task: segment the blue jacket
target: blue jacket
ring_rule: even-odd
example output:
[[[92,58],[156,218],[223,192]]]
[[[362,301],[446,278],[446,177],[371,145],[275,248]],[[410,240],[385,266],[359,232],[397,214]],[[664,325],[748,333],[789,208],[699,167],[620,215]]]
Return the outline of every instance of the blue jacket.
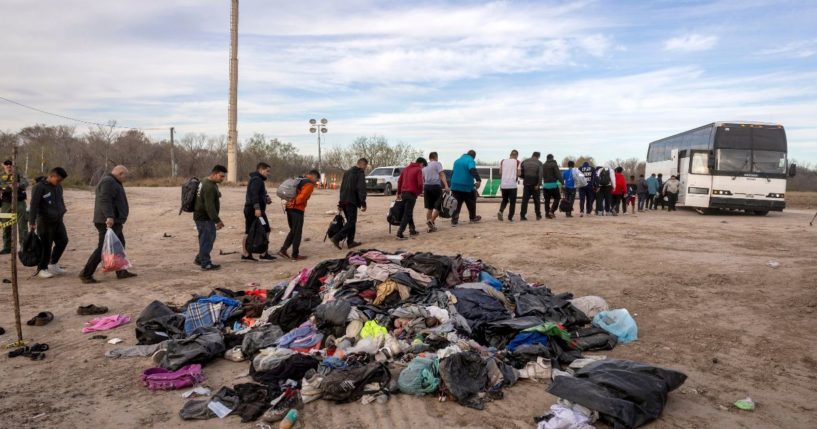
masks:
[[[576,187],[572,172],[573,172],[573,169],[569,169],[567,170],[562,172],[563,183],[565,188],[573,189]]]
[[[650,194],[657,194],[658,192],[658,185],[659,187],[658,181],[656,177],[650,176],[646,181],[649,195]]]
[[[452,175],[450,187],[452,191],[471,192],[474,190],[474,181],[480,179],[476,169],[475,159],[466,153],[454,162],[452,169]]]

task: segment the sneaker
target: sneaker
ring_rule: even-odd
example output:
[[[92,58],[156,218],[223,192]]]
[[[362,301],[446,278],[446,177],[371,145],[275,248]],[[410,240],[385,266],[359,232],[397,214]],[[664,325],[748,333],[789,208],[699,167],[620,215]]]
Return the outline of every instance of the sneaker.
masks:
[[[264,254],[259,256],[258,259],[264,261],[273,261],[277,259],[276,257],[271,255],[267,253]]]
[[[415,236],[419,235],[419,232],[415,230],[416,231],[410,231],[409,235],[411,236]]]
[[[427,224],[429,234],[430,233],[434,232],[436,230],[435,226],[432,222],[428,221]]]
[[[452,227],[456,227],[458,224],[458,219],[454,218],[453,219],[452,217],[451,222]]]
[[[529,220],[524,216],[521,216],[520,219],[520,221],[525,221]]]
[[[473,223],[477,223],[481,221],[482,219],[482,217],[480,216],[476,216],[476,217],[472,219],[471,218],[469,222],[473,224]]]
[[[201,261],[199,256],[197,255],[194,260],[194,264],[198,266],[201,266]]]
[[[46,269],[44,269],[38,271],[37,276],[44,279],[48,279],[54,277],[54,274],[53,274]]]
[[[291,259],[291,258],[285,250],[278,250],[280,251],[276,254],[280,257],[287,259]]]
[[[350,249],[352,249],[360,246],[363,244],[360,242],[349,242],[351,243],[347,243],[347,248]]]
[[[103,314],[108,312],[108,308],[104,306],[98,306],[91,304],[90,305],[80,306],[78,307],[77,312],[78,315],[98,315]]]
[[[120,271],[116,273],[117,279],[125,279],[130,278],[137,277],[137,274],[124,270],[125,271]]]
[[[500,212],[497,212],[497,218],[501,223],[503,220],[503,214],[500,210]]]
[[[79,278],[83,284],[95,284],[99,283],[99,281],[92,277],[87,277],[80,275]]]
[[[251,255],[253,254],[250,254],[246,256],[242,255],[241,258],[242,261],[250,261],[257,262],[258,260]]]
[[[61,275],[66,273],[66,271],[61,267],[57,264],[52,264],[48,265],[48,271],[53,274],[57,275]]]
[[[307,259],[307,256],[301,255],[297,255],[299,256],[294,256],[290,259],[293,261],[301,261]]]
[[[221,267],[221,266],[217,264],[210,263],[206,265],[201,266],[203,271],[219,270]]]
[[[566,216],[567,218],[571,218],[573,217],[571,213],[567,213]]]
[[[338,240],[334,238],[330,238],[331,243],[339,250],[342,250],[342,246],[339,240]]]
[[[584,212],[580,213],[580,218],[583,218],[584,217],[584,213],[582,213]]]
[[[537,215],[536,218],[537,221],[539,221],[543,218],[542,217],[541,215]]]
[[[406,238],[403,234],[397,234],[396,237],[396,239],[401,241],[403,240],[407,240],[407,236]]]

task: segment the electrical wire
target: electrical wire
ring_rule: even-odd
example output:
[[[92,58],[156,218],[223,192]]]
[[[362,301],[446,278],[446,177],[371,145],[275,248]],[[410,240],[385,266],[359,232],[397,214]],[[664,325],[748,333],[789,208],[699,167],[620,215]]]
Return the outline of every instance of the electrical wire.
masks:
[[[94,125],[102,127],[133,130],[152,131],[167,130],[167,127],[161,128],[157,127],[153,128],[147,128],[133,127],[119,126],[101,123],[74,118],[50,112],[31,106],[19,102],[0,96],[0,100],[34,111],[45,114],[69,120],[90,125]]]

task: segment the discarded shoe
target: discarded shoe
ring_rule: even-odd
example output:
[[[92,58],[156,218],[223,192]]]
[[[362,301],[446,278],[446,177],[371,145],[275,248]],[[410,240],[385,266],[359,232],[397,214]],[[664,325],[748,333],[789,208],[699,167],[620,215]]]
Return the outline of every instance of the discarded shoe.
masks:
[[[108,312],[108,308],[104,306],[98,306],[91,304],[89,305],[79,306],[77,310],[77,314],[82,315],[96,315],[103,314]]]
[[[53,321],[54,317],[52,313],[47,311],[38,313],[35,317],[26,322],[27,325],[32,326],[42,326],[46,325],[52,321]]]

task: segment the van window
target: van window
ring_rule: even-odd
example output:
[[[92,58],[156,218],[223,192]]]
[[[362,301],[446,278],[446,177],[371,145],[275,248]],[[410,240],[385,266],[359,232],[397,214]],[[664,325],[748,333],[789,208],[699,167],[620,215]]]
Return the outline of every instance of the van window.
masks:
[[[373,176],[389,176],[393,173],[391,168],[377,168],[368,175]]]
[[[395,168],[394,170],[393,177],[399,177],[402,169],[400,168]]]

